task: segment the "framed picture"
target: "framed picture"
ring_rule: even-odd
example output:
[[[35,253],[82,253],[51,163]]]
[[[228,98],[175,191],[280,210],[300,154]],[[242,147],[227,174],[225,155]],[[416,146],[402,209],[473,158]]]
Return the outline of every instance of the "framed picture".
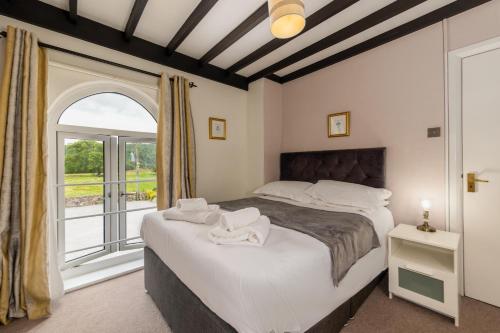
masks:
[[[348,111],[346,112],[336,113],[328,115],[328,137],[333,137],[350,136],[350,112]]]
[[[209,139],[226,140],[226,135],[227,131],[226,124],[226,120],[217,118],[210,117],[209,120]]]

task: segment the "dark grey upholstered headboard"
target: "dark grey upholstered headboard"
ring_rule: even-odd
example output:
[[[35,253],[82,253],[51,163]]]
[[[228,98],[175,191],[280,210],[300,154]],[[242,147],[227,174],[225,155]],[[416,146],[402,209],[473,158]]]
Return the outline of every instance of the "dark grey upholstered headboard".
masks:
[[[315,183],[319,180],[334,180],[365,185],[382,189],[385,185],[385,154],[386,148],[369,148],[367,149],[358,149],[338,150],[307,152],[282,153],[281,158],[280,167],[281,171],[280,176],[280,180],[306,181]]]

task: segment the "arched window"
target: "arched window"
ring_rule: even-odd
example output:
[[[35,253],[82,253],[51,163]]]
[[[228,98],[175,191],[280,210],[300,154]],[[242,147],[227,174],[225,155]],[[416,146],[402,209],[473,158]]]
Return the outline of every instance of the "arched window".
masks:
[[[71,267],[113,252],[143,248],[143,244],[138,232],[143,215],[156,210],[156,120],[148,110],[137,101],[121,92],[98,92],[70,102],[60,115],[55,126],[56,130],[57,164],[57,193],[58,245],[65,267]]]
[[[68,107],[59,118],[58,124],[69,125],[129,131],[156,133],[156,122],[152,116],[141,104],[129,97],[122,94],[114,93],[101,93],[92,95],[79,100]]]

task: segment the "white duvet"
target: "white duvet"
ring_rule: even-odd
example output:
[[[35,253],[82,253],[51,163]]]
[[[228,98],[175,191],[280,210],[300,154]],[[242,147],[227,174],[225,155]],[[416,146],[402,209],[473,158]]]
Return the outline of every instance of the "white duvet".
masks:
[[[200,298],[205,305],[239,332],[303,332],[310,328],[361,289],[386,268],[386,254],[387,234],[394,226],[392,215],[388,209],[381,207],[375,211],[363,214],[372,220],[382,246],[373,250],[362,258],[351,268],[338,287],[334,287],[331,277],[329,248],[321,242],[309,236],[296,231],[272,225],[269,235],[263,247],[223,246],[210,242],[207,236],[210,226],[178,221],[166,221],[160,211],[145,215],[141,229],[141,235],[145,242],[180,279],[192,291]],[[284,200],[279,200],[298,205],[327,210],[339,210]]]

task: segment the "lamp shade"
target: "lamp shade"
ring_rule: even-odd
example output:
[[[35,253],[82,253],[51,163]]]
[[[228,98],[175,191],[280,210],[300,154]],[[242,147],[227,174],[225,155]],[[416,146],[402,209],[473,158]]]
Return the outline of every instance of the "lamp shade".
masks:
[[[430,210],[430,209],[432,205],[430,200],[426,199],[425,199],[421,201],[422,208],[425,210]]]
[[[268,0],[269,14],[272,34],[277,38],[284,39],[292,37],[300,33],[304,29],[305,25],[304,0]]]

